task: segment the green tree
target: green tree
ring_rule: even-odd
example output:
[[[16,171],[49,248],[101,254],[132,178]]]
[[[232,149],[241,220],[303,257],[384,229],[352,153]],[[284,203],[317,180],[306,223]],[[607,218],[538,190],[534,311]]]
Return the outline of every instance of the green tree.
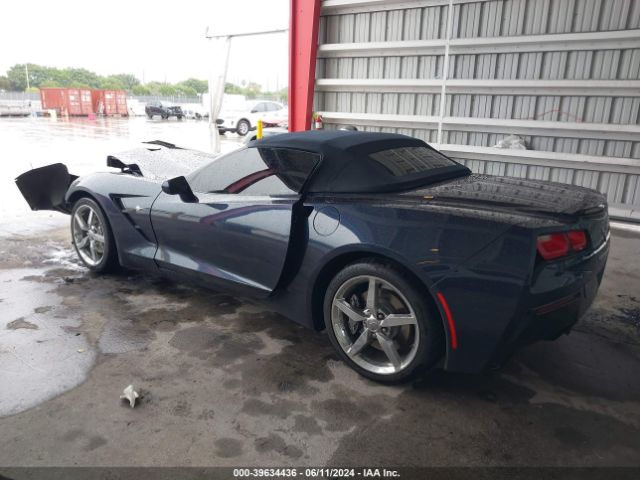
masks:
[[[162,83],[158,88],[158,93],[163,96],[173,96],[177,95],[177,92],[176,87],[170,84],[166,83]]]
[[[194,78],[190,78],[178,83],[177,86],[181,86],[188,87],[192,89],[197,93],[203,94],[208,91],[208,83],[206,80],[202,80]]]
[[[245,93],[243,87],[228,82],[225,84],[225,88],[224,92],[226,93],[233,94],[243,94]]]
[[[95,88],[99,86],[100,77],[95,73],[83,68],[65,68],[61,69],[33,64],[27,64],[28,68],[29,81],[29,85],[34,87],[47,86],[86,86]],[[7,77],[10,81],[14,90],[24,91],[27,86],[25,64],[16,64],[7,70]]]
[[[190,96],[194,97],[197,96],[198,92],[193,88],[185,85],[181,83],[180,83],[175,86],[176,93],[179,95],[184,96]]]
[[[258,84],[254,82],[249,82],[245,88],[245,95],[249,98],[255,98],[259,96],[262,92],[261,89],[262,87]]]
[[[58,88],[63,86],[58,82],[54,80],[46,80],[42,82],[41,82],[39,86],[39,88]]]
[[[99,88],[109,90],[124,90],[126,89],[124,85],[118,81],[110,77],[108,77],[100,79],[99,84]]]
[[[13,85],[9,78],[5,76],[0,76],[0,90],[9,91],[13,90]]]
[[[53,87],[96,88],[126,90],[138,95],[187,96],[193,96],[207,92],[208,88],[208,82],[202,79],[190,78],[173,85],[165,82],[149,82],[143,85],[133,74],[123,73],[101,76],[87,69],[70,67],[66,68],[49,67],[28,63],[29,85],[33,87]],[[244,95],[249,98],[254,98],[266,96],[277,97],[286,102],[288,93],[286,88],[276,92],[263,92],[260,84],[243,80],[239,84],[225,83],[225,93]],[[6,76],[0,76],[0,89],[19,91],[24,91],[27,86],[25,64],[16,64],[7,71]]]
[[[163,84],[159,82],[152,81],[145,84],[145,85],[149,90],[151,95],[160,95],[160,88]]]
[[[95,73],[83,68],[66,68],[61,70],[53,69],[51,73],[55,76],[58,75],[61,77],[59,81],[64,85],[71,85],[72,82],[76,82],[81,84],[88,85],[94,88],[98,88],[100,85],[101,78]],[[58,72],[54,71],[58,70]]]
[[[280,91],[276,92],[277,95],[280,101],[284,103],[288,103],[288,87],[284,87],[286,88],[282,88]]]
[[[121,74],[109,75],[106,79],[111,80],[123,86],[123,88],[131,92],[135,86],[140,85],[140,82],[134,75],[130,74],[123,73]]]
[[[14,90],[19,91],[24,91],[27,87],[25,64],[16,64],[7,71],[7,77],[13,85]],[[41,83],[49,78],[48,68],[33,64],[28,64],[29,80],[30,86],[34,86],[38,87]]]
[[[131,92],[135,95],[142,95],[140,96],[148,95],[152,95],[152,93],[150,89],[145,85],[135,85],[134,87],[133,85]]]
[[[88,89],[93,88],[89,85],[78,81],[72,81],[69,85],[65,85],[72,88],[86,89]]]

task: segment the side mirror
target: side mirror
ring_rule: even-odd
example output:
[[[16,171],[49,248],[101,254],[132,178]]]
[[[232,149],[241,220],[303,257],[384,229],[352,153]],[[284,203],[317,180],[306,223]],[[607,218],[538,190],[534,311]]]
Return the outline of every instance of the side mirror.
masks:
[[[172,195],[179,195],[182,201],[190,203],[193,203],[198,201],[186,179],[184,176],[180,176],[164,181],[162,185],[162,191],[167,194]]]
[[[258,113],[258,110],[256,109],[252,109],[250,113]]]

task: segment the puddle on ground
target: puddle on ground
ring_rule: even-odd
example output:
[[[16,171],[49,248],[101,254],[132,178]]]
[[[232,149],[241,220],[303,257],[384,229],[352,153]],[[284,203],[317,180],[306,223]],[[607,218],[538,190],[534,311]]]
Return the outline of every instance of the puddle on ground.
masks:
[[[96,353],[89,348],[84,336],[72,333],[68,330],[79,326],[79,320],[50,314],[49,308],[60,303],[62,299],[40,282],[28,279],[43,275],[43,271],[35,269],[11,269],[0,272],[2,307],[0,318],[0,383],[2,390],[0,397],[0,416],[15,414],[28,409],[75,387],[84,381],[95,361]]]

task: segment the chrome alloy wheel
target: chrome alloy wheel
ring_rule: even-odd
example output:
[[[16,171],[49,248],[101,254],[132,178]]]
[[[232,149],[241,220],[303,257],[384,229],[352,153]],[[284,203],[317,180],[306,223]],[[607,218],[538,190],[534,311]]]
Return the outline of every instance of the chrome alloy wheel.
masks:
[[[331,310],[332,327],[339,345],[348,356],[358,365],[369,372],[377,374],[393,374],[402,371],[414,360],[418,349],[419,339],[419,326],[415,312],[406,298],[397,288],[387,281],[375,276],[364,275],[351,278],[343,283],[337,291],[332,301]]]
[[[72,233],[73,241],[82,260],[89,266],[97,266],[102,260],[105,254],[105,249],[104,226],[101,221],[99,216],[90,205],[82,205],[75,211],[72,222]]]

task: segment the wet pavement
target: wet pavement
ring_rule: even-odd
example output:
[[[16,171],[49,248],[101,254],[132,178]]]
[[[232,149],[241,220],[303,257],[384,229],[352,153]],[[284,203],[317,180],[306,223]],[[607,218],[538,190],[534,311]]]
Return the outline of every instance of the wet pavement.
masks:
[[[2,146],[3,158],[0,181],[0,234],[37,232],[44,227],[60,226],[66,223],[65,216],[52,212],[30,212],[27,205],[13,184],[15,177],[27,170],[59,162],[66,164],[71,173],[81,175],[97,171],[107,171],[106,162],[107,155],[141,147],[141,141],[161,140],[181,146],[208,152],[213,150],[208,122],[189,120],[179,121],[175,119],[163,120],[159,119],[149,120],[145,117],[123,118],[102,118],[94,120],[83,118],[62,119],[30,118],[0,118],[0,142]],[[221,148],[223,152],[236,148],[241,144],[242,138],[234,134],[228,134],[222,137]]]
[[[175,284],[133,272],[104,276],[90,274],[74,257],[66,225],[68,217],[60,216],[54,229],[3,231],[0,243],[0,465],[238,466],[335,465],[433,466],[462,465],[555,466],[559,465],[640,466],[640,240],[636,233],[614,229],[609,264],[596,302],[571,334],[555,341],[537,344],[520,351],[502,370],[481,375],[458,375],[434,371],[401,386],[382,386],[361,378],[337,359],[325,335],[304,329],[256,303],[224,294]],[[138,407],[132,409],[118,397],[130,382],[142,394]],[[24,211],[20,222],[35,225],[32,213]]]

